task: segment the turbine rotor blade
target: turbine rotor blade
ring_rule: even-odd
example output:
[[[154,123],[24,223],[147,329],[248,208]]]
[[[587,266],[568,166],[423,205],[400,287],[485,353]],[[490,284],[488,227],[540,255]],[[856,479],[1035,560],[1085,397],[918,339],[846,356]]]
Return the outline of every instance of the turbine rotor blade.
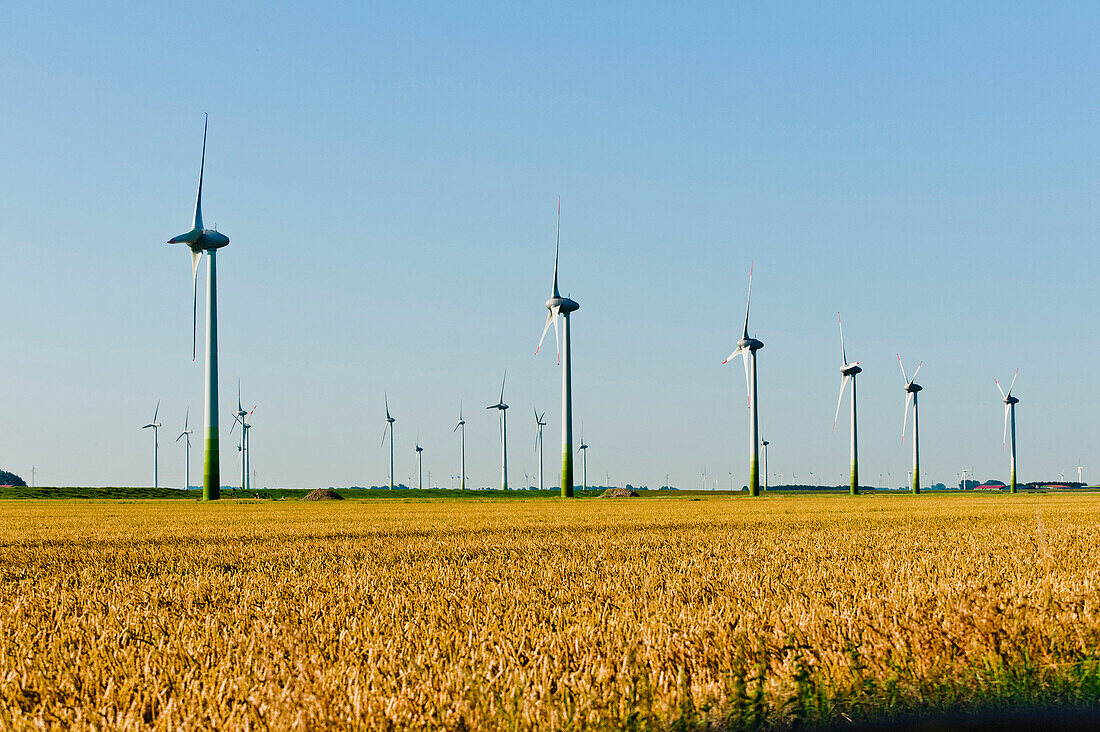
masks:
[[[1009,391],[1008,389],[1007,395],[1011,395],[1014,384],[1016,379],[1018,375],[1019,369],[1017,369],[1015,373],[1012,381],[1010,384]]]
[[[913,393],[908,391],[907,395],[903,418],[902,440],[902,444],[904,444],[904,438],[906,433],[908,413],[913,400]]]
[[[848,382],[851,377],[846,374],[842,376],[842,384],[841,384],[836,413],[834,417],[833,431],[835,432],[836,423],[837,423],[840,409],[844,393]]]
[[[911,383],[906,373],[899,353],[897,356],[898,358],[899,366],[901,369],[903,375],[903,379],[907,385]]]
[[[1012,406],[1006,403],[1005,405],[1004,418],[1004,422],[1003,439],[1002,446],[1003,452],[1006,448],[1007,438],[1007,430],[1010,408]]]
[[[192,249],[191,251],[193,282],[193,362],[197,354],[197,270],[202,258],[202,250],[196,250]]]
[[[843,329],[841,315],[842,314],[838,313],[838,322],[840,330],[840,336],[842,348],[842,363],[847,366],[846,352],[844,342]]]
[[[743,349],[739,346],[721,363],[724,365],[726,364],[739,354]]]
[[[503,405],[503,399],[505,388],[507,371],[505,370],[503,379],[502,380],[502,388],[500,397],[499,404]]]
[[[551,322],[555,320],[555,313],[552,309],[549,313],[537,347],[535,352],[536,356],[540,351],[542,342],[543,342],[551,324]]]
[[[749,310],[751,302],[751,292],[754,263],[750,263],[750,272],[746,310],[743,333],[743,338],[747,339],[748,337]]]
[[[160,401],[159,399],[155,408],[154,416],[152,422],[156,423],[157,416],[159,412],[159,405]]]
[[[204,117],[204,132],[202,152],[200,167],[200,178],[197,192],[195,213],[193,223],[193,228],[203,230],[203,225],[201,211],[201,199],[204,168],[208,123],[208,113]]]
[[[746,382],[747,397],[747,406],[751,406],[751,393],[750,370],[750,365],[749,360],[751,356],[751,349],[742,349],[742,355],[744,366]]]
[[[560,195],[558,199],[557,224],[556,229],[555,254],[554,276],[552,290],[552,297],[556,298],[560,297],[558,286],[558,260],[560,237]]]
[[[1003,399],[1007,398],[1007,397],[1004,391],[1001,387],[998,381],[995,378],[994,382]]]
[[[911,384],[911,383],[915,382],[918,373],[923,364],[923,361],[920,361],[917,368],[914,372],[914,374],[912,378],[909,383]]]

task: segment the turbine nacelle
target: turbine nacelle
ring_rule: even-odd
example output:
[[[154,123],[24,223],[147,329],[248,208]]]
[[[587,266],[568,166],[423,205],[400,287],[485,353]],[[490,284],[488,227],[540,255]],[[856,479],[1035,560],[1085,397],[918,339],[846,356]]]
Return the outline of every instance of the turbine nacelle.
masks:
[[[754,351],[764,348],[764,343],[756,338],[750,337],[744,337],[738,341],[738,349],[742,349]]]
[[[915,393],[924,390],[922,386],[914,382],[910,382],[904,389],[905,391],[911,393]]]
[[[1002,399],[1006,405],[1013,405],[1019,403],[1020,400],[1016,397],[1009,395]]]
[[[863,369],[860,366],[858,362],[849,364],[845,364],[839,368],[843,376],[853,377],[857,374],[861,373]]]
[[[580,309],[580,304],[568,297],[554,296],[547,300],[545,305],[553,314],[555,310],[559,313],[569,313]]]
[[[228,245],[230,240],[226,235],[212,229],[195,228],[190,231],[168,240],[167,244],[188,244],[194,253],[217,249]]]

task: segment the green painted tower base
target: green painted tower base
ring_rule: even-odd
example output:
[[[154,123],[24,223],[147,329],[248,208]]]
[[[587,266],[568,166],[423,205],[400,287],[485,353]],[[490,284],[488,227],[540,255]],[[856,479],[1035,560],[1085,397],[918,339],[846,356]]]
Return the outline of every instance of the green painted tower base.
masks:
[[[850,495],[859,495],[858,472],[857,464],[853,463],[851,467],[850,492]]]
[[[754,458],[750,464],[750,477],[748,486],[750,497],[758,497],[760,494],[759,475],[757,462]]]
[[[573,456],[571,444],[563,448],[561,479],[561,497],[570,498],[574,496],[573,467],[572,456]]]
[[[212,436],[208,436],[205,441],[203,480],[203,500],[220,500],[220,468],[218,456],[219,452],[219,438]]]
[[[919,478],[919,470],[914,469],[913,474],[911,488],[912,494],[916,495],[920,495]]]

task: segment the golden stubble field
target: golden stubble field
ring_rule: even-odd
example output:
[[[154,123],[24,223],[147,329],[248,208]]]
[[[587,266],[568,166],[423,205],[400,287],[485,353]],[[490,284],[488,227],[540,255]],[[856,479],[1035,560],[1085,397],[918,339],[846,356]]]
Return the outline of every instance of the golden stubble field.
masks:
[[[312,729],[383,728],[511,729],[761,727],[998,703],[1096,703],[1098,691],[1100,495],[925,495],[603,500],[480,500],[297,502],[150,502],[0,501],[0,728]]]

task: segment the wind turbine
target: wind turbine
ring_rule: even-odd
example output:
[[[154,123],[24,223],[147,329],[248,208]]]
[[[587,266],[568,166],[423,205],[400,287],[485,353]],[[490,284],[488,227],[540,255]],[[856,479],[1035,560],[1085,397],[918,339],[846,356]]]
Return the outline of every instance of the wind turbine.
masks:
[[[423,449],[419,444],[419,438],[417,433],[415,448],[418,461],[418,489],[423,489],[422,453]]]
[[[217,317],[216,250],[229,244],[229,238],[215,229],[204,229],[201,212],[201,200],[208,118],[204,126],[203,148],[200,164],[200,174],[192,230],[169,239],[168,244],[182,243],[190,246],[193,277],[193,361],[196,354],[197,332],[197,270],[204,250],[208,255],[206,326],[205,403],[203,491],[203,500],[217,500],[220,496],[220,460],[218,404]]]
[[[159,400],[158,400],[153,417],[152,422],[143,426],[141,429],[152,428],[154,437],[154,488],[159,487],[158,474],[158,457],[159,447],[158,430],[162,425],[156,421],[159,410]]]
[[[1003,445],[1004,450],[1009,430],[1009,425],[1011,421],[1011,440],[1010,463],[1011,472],[1010,479],[1010,493],[1017,493],[1016,462],[1015,406],[1020,400],[1012,395],[1012,391],[1018,372],[1017,368],[1007,394],[1001,387],[995,378],[995,384],[1000,392],[1005,406]]]
[[[582,490],[587,490],[587,451],[588,447],[583,438],[583,424],[582,424],[580,444],[578,449],[582,454]],[[668,482],[666,476],[666,483]]]
[[[388,394],[385,395],[386,415],[386,420],[387,424],[382,437],[381,445],[385,445],[387,435],[389,436],[390,442],[389,477],[389,489],[394,490],[394,458],[393,435],[393,425],[396,420],[391,415],[388,409]]]
[[[189,407],[185,415],[185,424],[184,429],[177,438],[176,443],[182,438],[186,438],[185,445],[185,491],[190,489],[189,469],[190,435],[194,432],[188,429],[189,413]]]
[[[1083,483],[1082,475],[1083,467],[1079,464],[1076,469],[1077,469],[1078,473],[1078,481],[1079,483]],[[1080,459],[1078,462],[1080,463]]]
[[[460,399],[460,420],[453,431],[459,431],[461,428],[460,439],[461,467],[460,480],[460,489],[465,490],[466,471],[465,462],[465,449],[464,434],[465,422],[462,416],[462,404]]]
[[[507,473],[507,450],[506,427],[506,412],[508,405],[503,402],[504,391],[506,380],[506,371],[505,371],[500,398],[497,404],[487,406],[486,409],[498,409],[500,418],[499,422],[500,426],[502,458],[501,479],[501,490],[508,490]]]
[[[840,368],[842,375],[842,380],[836,413],[834,417],[833,431],[835,429],[845,389],[850,380],[852,384],[851,411],[851,462],[850,495],[857,495],[859,491],[858,475],[857,424],[856,375],[863,371],[857,362],[851,363],[847,362],[843,334],[842,322],[838,312],[838,322],[840,326],[840,333],[842,349],[842,364]]]
[[[753,266],[750,264],[750,275],[743,334],[735,350],[723,363],[724,365],[738,355],[742,355],[746,376],[747,400],[750,411],[750,465],[749,488],[750,496],[758,496],[760,491],[758,462],[759,458],[759,442],[757,390],[756,351],[765,346],[760,340],[750,337],[748,332],[749,312]]]
[[[545,411],[541,417],[534,409],[534,415],[536,422],[537,433],[535,446],[539,456],[539,479],[538,488],[540,491],[544,489],[543,481],[544,477],[543,444],[543,427],[547,424],[544,420],[545,416]]]
[[[551,324],[554,324],[556,344],[558,343],[558,316],[562,318],[562,332],[559,359],[562,369],[562,448],[561,497],[573,497],[574,492],[573,469],[571,379],[570,313],[579,310],[579,303],[567,297],[561,297],[558,286],[558,256],[560,237],[560,198],[559,196],[555,248],[555,259],[552,294],[545,304],[546,308],[550,311],[536,351],[537,354]]]
[[[919,441],[918,392],[924,388],[915,382],[916,376],[923,364],[921,360],[911,379],[907,376],[899,353],[898,358],[905,383],[905,390],[907,394],[903,419],[902,440],[904,440],[910,404],[912,405],[914,417],[913,454],[913,465],[911,475],[911,490],[914,495],[920,494],[919,461]]]
[[[242,424],[242,431],[241,442],[238,448],[241,458],[241,469],[242,473],[241,482],[241,490],[247,490],[250,486],[248,479],[249,455],[248,433],[251,426],[246,420],[255,410],[255,406],[251,412],[243,408],[241,401],[240,381],[238,381],[238,409],[233,413],[234,421],[231,427],[231,435],[237,423]]]
[[[767,455],[770,442],[765,440],[761,437],[760,443],[762,450],[762,461],[764,481],[764,490],[768,491],[768,457]]]

